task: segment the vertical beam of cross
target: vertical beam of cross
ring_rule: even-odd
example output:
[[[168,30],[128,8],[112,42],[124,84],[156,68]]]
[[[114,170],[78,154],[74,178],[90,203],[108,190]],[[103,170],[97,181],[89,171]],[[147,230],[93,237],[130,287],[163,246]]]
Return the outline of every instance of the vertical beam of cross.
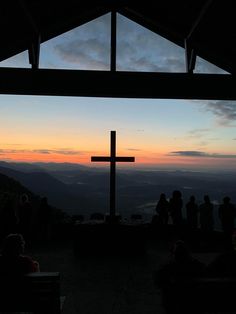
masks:
[[[116,154],[116,131],[111,131],[110,144],[110,156],[92,156],[91,159],[92,162],[110,162],[110,213],[111,220],[112,222],[115,217],[116,213],[116,162],[134,162],[136,158],[132,157],[117,157]]]
[[[110,144],[110,159],[111,157],[110,164],[110,215],[111,217],[115,217],[116,208],[115,204],[116,206],[116,159],[115,161],[116,155],[116,133],[115,131],[111,131]]]

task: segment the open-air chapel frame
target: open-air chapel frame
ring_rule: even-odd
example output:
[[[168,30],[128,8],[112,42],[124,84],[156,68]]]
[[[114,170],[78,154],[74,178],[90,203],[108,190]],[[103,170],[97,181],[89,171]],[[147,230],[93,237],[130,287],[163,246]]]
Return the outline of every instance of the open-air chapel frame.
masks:
[[[155,98],[182,99],[209,99],[236,100],[236,81],[235,77],[236,67],[235,59],[236,51],[236,20],[234,14],[233,1],[208,0],[154,1],[139,1],[123,0],[83,1],[69,0],[65,1],[25,0],[5,1],[1,3],[0,20],[1,45],[0,54],[0,61],[4,60],[25,50],[29,51],[29,59],[32,69],[0,68],[0,94],[40,95],[69,96]],[[39,69],[40,44],[50,39],[111,11],[111,60],[110,71],[59,70]],[[171,41],[185,49],[186,63],[186,73],[123,72],[116,71],[116,16],[117,12]],[[193,72],[197,55],[228,72],[230,74],[197,74]]]

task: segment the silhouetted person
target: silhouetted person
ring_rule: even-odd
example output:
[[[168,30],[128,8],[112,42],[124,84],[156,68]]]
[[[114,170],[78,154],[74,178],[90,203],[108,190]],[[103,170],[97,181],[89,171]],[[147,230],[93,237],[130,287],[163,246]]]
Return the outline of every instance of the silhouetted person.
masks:
[[[21,195],[20,200],[18,206],[19,227],[19,233],[22,234],[26,241],[28,242],[30,241],[31,231],[32,211],[32,206],[29,200],[29,199],[28,195],[24,193],[24,194]]]
[[[182,210],[183,204],[181,191],[175,190],[174,192],[173,190],[172,196],[169,202],[169,208],[170,214],[172,218],[173,224],[177,226],[181,225],[183,220],[182,214]]]
[[[168,313],[179,313],[188,312],[191,306],[191,314],[194,309],[194,305],[192,303],[189,306],[187,296],[182,294],[182,288],[181,284],[193,278],[199,277],[204,273],[205,269],[205,265],[196,259],[192,257],[191,253],[186,245],[183,241],[179,240],[174,244],[171,254],[169,262],[168,262],[158,270],[155,280],[157,286],[161,288],[162,292],[162,299],[163,305]]]
[[[168,282],[174,279],[180,279],[188,277],[195,277],[201,275],[204,269],[205,269],[205,265],[192,256],[190,251],[187,246],[182,240],[177,240],[172,249],[170,258],[169,262],[160,269],[158,275],[159,283],[160,285],[165,284],[166,280]]]
[[[34,261],[30,256],[24,255],[24,251],[25,243],[23,236],[20,234],[9,234],[3,241],[2,253],[0,256],[0,286],[1,302],[1,306],[8,308],[10,302],[15,302],[15,304],[19,304],[23,299],[27,301],[28,296],[26,295],[29,293],[24,284],[23,276],[26,274],[39,271],[39,266],[38,262]]]
[[[223,202],[224,203],[220,204],[218,211],[219,218],[221,222],[222,229],[224,233],[226,243],[224,243],[228,246],[230,246],[232,241],[231,239],[232,233],[234,229],[235,211],[235,206],[230,202],[230,198],[227,196],[223,198]]]
[[[47,197],[44,197],[42,198],[41,199],[38,214],[39,233],[39,236],[42,238],[40,239],[49,240],[51,236],[52,218],[52,207],[48,204],[48,200]]]
[[[192,195],[186,205],[186,210],[187,222],[188,226],[192,229],[197,229],[198,225],[198,213],[199,211],[198,206],[195,201],[195,197],[193,196]]]
[[[216,256],[212,262],[208,264],[207,269],[207,273],[209,276],[220,277],[231,277],[236,276],[236,232],[235,230],[232,234],[231,241],[231,246],[226,246],[225,251],[217,256]]]
[[[12,195],[8,193],[4,193],[4,195],[2,201],[2,207],[0,215],[0,220],[1,228],[0,233],[1,231],[1,238],[2,238],[8,235],[8,234],[16,232],[17,225],[18,221],[16,213],[16,206],[15,197]]]
[[[33,272],[39,271],[39,264],[30,257],[24,254],[25,242],[23,236],[20,234],[9,234],[3,241],[2,253],[0,256],[0,276],[6,275],[15,276],[22,275]]]
[[[166,225],[168,224],[169,212],[169,202],[168,202],[164,193],[161,193],[158,201],[156,207],[156,211],[158,215],[158,223],[162,225]]]
[[[212,231],[214,226],[213,211],[214,207],[210,200],[209,196],[205,194],[204,199],[204,203],[203,203],[199,206],[200,222],[200,226],[202,231],[207,233]]]

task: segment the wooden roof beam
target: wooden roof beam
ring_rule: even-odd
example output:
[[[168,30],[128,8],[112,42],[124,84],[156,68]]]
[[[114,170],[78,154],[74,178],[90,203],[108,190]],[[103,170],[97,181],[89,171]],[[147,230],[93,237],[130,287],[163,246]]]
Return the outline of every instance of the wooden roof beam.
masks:
[[[212,4],[213,0],[206,0],[206,1],[201,10],[199,14],[193,24],[186,38],[186,40],[190,40],[194,33],[197,29],[202,21],[203,18],[206,14],[209,9],[210,5]]]
[[[154,98],[177,99],[207,99],[230,100],[236,100],[236,77],[228,74],[197,74],[191,75],[187,73],[170,73],[136,72],[102,71],[64,70],[38,69],[34,70],[30,69],[12,68],[0,68],[0,94],[40,95],[65,96],[102,97],[125,98]]]
[[[18,0],[19,3],[25,17],[32,30],[33,36],[34,39],[32,41],[28,48],[29,63],[31,64],[32,68],[32,69],[36,69],[40,66],[39,65],[40,45],[41,41],[40,31],[35,21],[33,16],[28,7],[25,1],[26,0]]]
[[[196,62],[196,53],[195,49],[191,47],[191,46],[187,40],[185,40],[185,52],[186,68],[186,72],[192,74],[194,70]]]

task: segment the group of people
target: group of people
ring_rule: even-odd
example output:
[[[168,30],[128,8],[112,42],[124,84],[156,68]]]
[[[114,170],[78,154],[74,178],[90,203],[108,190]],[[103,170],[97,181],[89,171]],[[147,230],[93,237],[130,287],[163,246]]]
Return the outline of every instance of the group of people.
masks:
[[[5,192],[0,195],[0,235],[1,239],[7,235],[11,233],[18,233],[22,234],[28,244],[30,242],[37,228],[38,233],[45,236],[49,234],[49,227],[51,220],[52,213],[52,209],[49,205],[46,197],[42,197],[37,204],[31,202],[29,195],[24,193],[19,196]]]
[[[196,229],[200,227],[202,231],[208,232],[214,230],[214,206],[210,199],[209,195],[205,195],[204,200],[199,206],[196,201],[195,196],[191,196],[189,200],[185,205],[186,213],[186,221],[189,228]],[[183,221],[183,211],[184,205],[181,192],[177,190],[172,192],[172,196],[168,201],[164,193],[161,194],[156,206],[156,211],[158,215],[158,223],[162,225],[167,225],[170,218],[171,218],[173,224],[177,226],[182,225]],[[236,215],[236,210],[234,204],[232,204],[230,198],[227,196],[223,198],[222,204],[220,204],[218,210],[218,214],[221,224],[222,230],[226,233],[232,234],[232,232],[234,229],[234,223]]]

